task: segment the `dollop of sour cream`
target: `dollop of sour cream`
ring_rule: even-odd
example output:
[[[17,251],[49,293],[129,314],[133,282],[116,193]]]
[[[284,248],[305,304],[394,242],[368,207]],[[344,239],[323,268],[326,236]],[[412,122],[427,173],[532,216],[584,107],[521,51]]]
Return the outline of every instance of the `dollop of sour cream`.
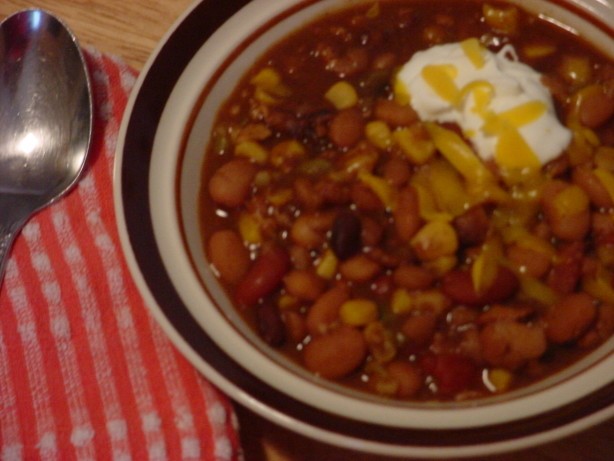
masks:
[[[399,71],[395,85],[396,92],[409,97],[409,102],[422,120],[443,123],[449,122],[457,124],[482,159],[487,160],[494,158],[499,166],[513,169],[537,168],[558,156],[570,143],[573,134],[557,118],[550,93],[541,81],[541,75],[526,64],[520,62],[512,45],[506,45],[497,54],[490,51],[473,38],[459,43],[439,45],[416,53]]]

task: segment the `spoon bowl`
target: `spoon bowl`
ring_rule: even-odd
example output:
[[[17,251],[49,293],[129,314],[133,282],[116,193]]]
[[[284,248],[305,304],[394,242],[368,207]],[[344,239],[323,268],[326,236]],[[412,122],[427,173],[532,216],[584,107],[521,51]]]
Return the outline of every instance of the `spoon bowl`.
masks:
[[[92,127],[92,101],[90,81],[83,55],[74,35],[60,20],[44,10],[30,9],[13,14],[0,23],[0,284],[9,252],[15,237],[31,215],[58,199],[76,183],[83,169],[91,141]]]

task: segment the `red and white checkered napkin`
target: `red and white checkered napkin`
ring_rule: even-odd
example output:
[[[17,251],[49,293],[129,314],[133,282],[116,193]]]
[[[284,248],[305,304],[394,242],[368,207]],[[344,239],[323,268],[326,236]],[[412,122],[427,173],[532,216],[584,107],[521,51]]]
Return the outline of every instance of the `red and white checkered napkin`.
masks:
[[[129,93],[135,80],[135,71],[116,59],[88,49],[86,56],[90,67],[96,102],[95,135],[86,173],[79,184],[66,197],[39,213],[28,222],[13,247],[0,293],[0,459],[5,460],[130,460],[235,460],[239,452],[235,415],[228,399],[208,383],[173,347],[147,311],[126,267],[117,236],[112,198],[112,171],[119,126]]]

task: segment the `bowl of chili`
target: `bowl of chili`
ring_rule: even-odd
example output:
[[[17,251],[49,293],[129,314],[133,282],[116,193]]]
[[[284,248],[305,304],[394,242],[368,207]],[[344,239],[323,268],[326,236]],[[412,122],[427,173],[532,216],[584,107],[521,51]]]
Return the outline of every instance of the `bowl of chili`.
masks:
[[[169,80],[153,126],[143,128],[153,135],[144,176],[146,196],[131,200],[127,181],[137,180],[125,157],[137,140],[139,99],[160,76],[144,78],[125,123],[120,160],[120,229],[138,283],[170,337],[201,371],[242,403],[256,397],[258,409],[274,421],[290,417],[294,430],[343,446],[361,440],[366,451],[398,455],[456,456],[498,452],[546,441],[610,417],[614,338],[613,244],[614,164],[612,6],[598,2],[553,2],[395,1],[292,1],[281,4],[255,0],[211,30],[210,35],[179,57],[182,65]],[[534,70],[550,98],[548,107],[569,135],[564,147],[535,167],[515,161],[529,150],[516,143],[511,155],[482,159],[468,129],[448,120],[429,118],[416,105],[418,93],[398,76],[415,55],[428,50],[448,53],[451,43],[471,58],[471,48],[489,59],[506,54]],[[168,62],[205,8],[200,3],[184,17],[150,64],[152,69]],[[488,135],[537,117],[530,102],[488,119]],[[452,108],[471,90],[477,113],[480,97],[498,92],[499,79],[491,75],[456,88]],[[444,95],[459,66],[432,61],[434,94]],[[128,204],[147,202],[145,225],[140,214],[128,218]],[[136,242],[144,233],[157,250],[152,262],[146,245]]]

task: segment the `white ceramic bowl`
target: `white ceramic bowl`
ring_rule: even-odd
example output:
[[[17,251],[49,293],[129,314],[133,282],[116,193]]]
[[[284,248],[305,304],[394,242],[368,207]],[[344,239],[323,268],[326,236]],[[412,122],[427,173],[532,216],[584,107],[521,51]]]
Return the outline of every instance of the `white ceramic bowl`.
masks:
[[[279,38],[328,9],[360,2],[356,0],[287,1],[255,0],[233,15],[243,1],[212,7],[205,2],[195,4],[167,35],[136,85],[122,129],[121,143],[118,147],[116,200],[120,232],[133,274],[154,315],[187,358],[231,396],[271,420],[309,436],[334,444],[385,454],[438,457],[471,456],[520,448],[562,437],[614,415],[611,399],[614,374],[614,338],[579,362],[559,373],[530,387],[495,398],[474,402],[441,404],[392,402],[350,391],[317,378],[270,349],[242,321],[216,280],[204,255],[198,212],[203,157],[216,111],[254,60]],[[603,0],[556,1],[518,0],[524,7],[580,33],[614,58],[614,7]],[[212,23],[205,32],[195,31],[204,18]],[[195,43],[185,44],[195,36]]]

